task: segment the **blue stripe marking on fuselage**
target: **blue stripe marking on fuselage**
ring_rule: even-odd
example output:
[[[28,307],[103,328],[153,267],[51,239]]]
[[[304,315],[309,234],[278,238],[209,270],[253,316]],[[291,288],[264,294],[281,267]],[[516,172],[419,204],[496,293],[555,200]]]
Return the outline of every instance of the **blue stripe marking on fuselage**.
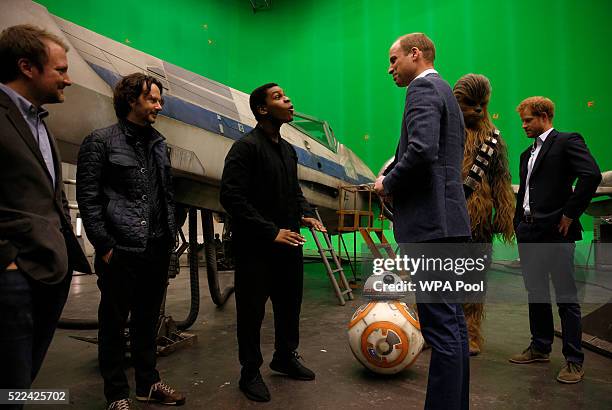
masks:
[[[236,140],[241,138],[253,129],[252,127],[211,111],[192,103],[171,95],[165,95],[163,111],[159,114],[199,128]],[[342,165],[326,158],[312,153],[300,147],[294,145],[297,155],[299,164],[306,167],[329,175],[353,184],[361,184],[373,182],[367,177],[357,173],[357,179],[349,177]],[[88,62],[94,71],[108,84],[113,88],[122,77],[115,73],[94,63]],[[240,130],[241,126],[244,131]]]

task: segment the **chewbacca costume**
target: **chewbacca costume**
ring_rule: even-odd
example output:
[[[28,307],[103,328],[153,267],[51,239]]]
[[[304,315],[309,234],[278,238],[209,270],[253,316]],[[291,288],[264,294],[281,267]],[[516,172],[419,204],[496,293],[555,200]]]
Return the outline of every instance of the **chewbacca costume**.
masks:
[[[477,153],[487,138],[492,136],[498,140],[487,170],[478,186],[468,198],[467,205],[471,223],[472,243],[482,245],[477,247],[478,254],[488,254],[489,265],[482,274],[486,284],[486,274],[491,261],[493,235],[498,233],[504,242],[509,243],[513,240],[513,219],[515,207],[515,200],[511,185],[511,178],[509,170],[507,147],[500,135],[494,135],[495,128],[489,117],[487,109],[491,92],[490,82],[485,76],[473,74],[467,74],[459,79],[453,90],[463,112],[466,128],[463,168],[463,178],[465,179],[474,163]],[[464,303],[463,307],[468,329],[470,354],[475,356],[480,352],[484,342],[481,332],[481,326],[484,315],[484,303]]]

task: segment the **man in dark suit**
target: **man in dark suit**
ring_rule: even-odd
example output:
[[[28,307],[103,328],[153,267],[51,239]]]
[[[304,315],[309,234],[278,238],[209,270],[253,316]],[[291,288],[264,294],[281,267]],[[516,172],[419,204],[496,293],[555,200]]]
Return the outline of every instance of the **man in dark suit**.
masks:
[[[2,368],[0,375],[0,388],[25,389],[29,388],[41,366],[67,297],[73,269],[89,273],[88,263],[73,233],[67,201],[63,189],[60,158],[56,143],[43,121],[48,113],[41,107],[45,104],[60,103],[64,100],[63,89],[71,84],[69,77],[66,52],[68,48],[60,38],[36,27],[23,25],[7,28],[0,35],[0,285],[0,361]]]
[[[394,235],[398,244],[417,243],[450,243],[467,241],[470,236],[470,225],[462,183],[461,172],[465,134],[462,112],[448,83],[442,79],[434,69],[435,47],[431,40],[422,33],[412,33],[399,38],[390,48],[390,64],[389,71],[398,87],[408,86],[400,139],[394,161],[375,183],[375,190],[383,196],[392,197],[394,209]],[[460,409],[469,407],[469,353],[465,320],[461,305],[445,299],[441,294],[436,303],[421,303],[428,301],[417,292],[418,311],[423,335],[432,349],[425,409]]]
[[[548,362],[554,335],[553,319],[549,287],[549,272],[553,283],[563,332],[563,353],[567,362],[558,374],[557,381],[564,383],[576,383],[582,380],[584,373],[582,366],[584,358],[581,348],[581,315],[574,278],[574,241],[582,239],[579,218],[588,205],[601,179],[601,172],[579,133],[560,133],[553,128],[554,103],[549,99],[544,97],[530,97],[521,102],[517,109],[527,136],[534,139],[533,145],[522,153],[520,159],[520,184],[514,221],[525,285],[528,293],[530,327],[532,339],[529,348],[509,359],[512,363],[523,364],[537,362]]]

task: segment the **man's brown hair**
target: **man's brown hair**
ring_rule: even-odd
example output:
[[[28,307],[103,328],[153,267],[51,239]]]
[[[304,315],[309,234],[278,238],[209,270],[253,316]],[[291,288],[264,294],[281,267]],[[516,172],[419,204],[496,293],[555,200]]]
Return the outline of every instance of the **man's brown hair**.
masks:
[[[516,110],[520,115],[523,112],[529,108],[533,116],[542,116],[543,112],[547,114],[549,120],[552,120],[554,113],[554,103],[548,98],[541,96],[535,96],[524,99],[518,106]]]
[[[146,75],[142,73],[134,73],[124,77],[115,85],[113,98],[113,102],[116,115],[119,119],[125,119],[131,110],[130,104],[138,99],[143,92],[147,95],[151,92],[152,85],[155,84],[159,89],[161,96],[163,93],[163,86],[160,80],[152,76]]]
[[[435,58],[435,46],[431,39],[423,33],[410,33],[412,34],[407,34],[399,38],[400,46],[405,55],[406,54],[410,53],[411,49],[414,47],[418,48],[423,54],[424,59],[429,63],[433,63]]]
[[[45,41],[50,41],[60,45],[66,52],[70,47],[59,37],[45,30],[28,24],[14,26],[7,28],[0,33],[0,77],[0,83],[7,83],[18,78],[20,71],[18,61],[23,58],[27,59],[38,69],[42,71],[44,65],[48,60],[48,47]]]

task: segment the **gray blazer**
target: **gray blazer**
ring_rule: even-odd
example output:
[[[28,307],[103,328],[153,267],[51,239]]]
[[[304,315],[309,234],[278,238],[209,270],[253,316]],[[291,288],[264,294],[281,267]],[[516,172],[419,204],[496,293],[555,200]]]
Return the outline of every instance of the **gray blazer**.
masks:
[[[383,184],[386,193],[393,196],[394,216],[394,236],[398,243],[419,242],[447,238],[470,236],[470,224],[462,182],[462,165],[464,150],[465,129],[462,113],[449,85],[438,75],[433,73],[412,81],[408,87],[399,143],[393,163],[386,169]]]
[[[60,157],[55,140],[49,131],[49,139],[54,157],[56,187],[54,187],[37,142],[16,105],[11,100],[8,95],[0,90],[0,276],[10,262],[15,261],[20,270],[32,278],[47,284],[60,283],[72,269],[87,273],[91,271],[87,260],[72,230],[68,205],[63,188]]]

